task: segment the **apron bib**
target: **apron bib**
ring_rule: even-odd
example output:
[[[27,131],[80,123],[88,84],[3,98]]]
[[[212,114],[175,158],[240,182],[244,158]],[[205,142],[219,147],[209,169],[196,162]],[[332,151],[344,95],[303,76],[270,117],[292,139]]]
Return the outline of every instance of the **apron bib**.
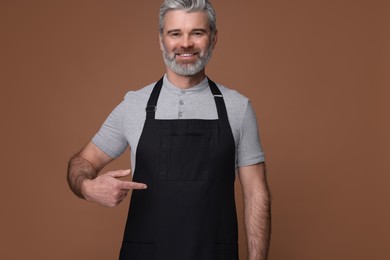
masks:
[[[146,190],[133,190],[120,256],[120,260],[238,260],[237,222],[234,192],[235,170],[235,145],[223,98],[216,84],[209,79],[209,85],[213,94],[218,113],[218,119],[214,120],[187,119],[171,120],[154,119],[157,102],[163,83],[163,78],[156,83],[147,104],[145,124],[138,144],[136,156],[136,168],[132,181],[146,183],[148,187]]]

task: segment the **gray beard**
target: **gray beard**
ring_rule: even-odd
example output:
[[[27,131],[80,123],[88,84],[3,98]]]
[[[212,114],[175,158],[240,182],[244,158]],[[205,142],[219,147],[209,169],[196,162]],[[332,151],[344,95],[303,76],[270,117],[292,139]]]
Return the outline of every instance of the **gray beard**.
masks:
[[[210,59],[211,58],[213,49],[211,43],[207,51],[203,56],[199,56],[195,63],[183,63],[181,64],[176,62],[174,53],[170,56],[164,45],[163,46],[163,58],[166,65],[167,66],[174,72],[179,75],[184,76],[192,76],[198,73],[203,70]]]

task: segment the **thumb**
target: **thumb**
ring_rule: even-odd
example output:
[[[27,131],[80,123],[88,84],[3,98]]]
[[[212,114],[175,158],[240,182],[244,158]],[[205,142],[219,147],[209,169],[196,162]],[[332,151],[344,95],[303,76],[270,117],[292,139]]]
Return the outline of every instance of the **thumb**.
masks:
[[[132,170],[128,169],[126,170],[122,170],[112,171],[108,173],[111,177],[117,178],[124,177],[129,175],[131,171]]]

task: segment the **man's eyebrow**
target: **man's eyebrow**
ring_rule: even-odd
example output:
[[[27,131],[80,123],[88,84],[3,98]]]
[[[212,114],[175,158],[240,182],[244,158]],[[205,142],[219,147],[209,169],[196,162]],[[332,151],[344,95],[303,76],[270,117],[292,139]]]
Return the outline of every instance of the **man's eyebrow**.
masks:
[[[181,30],[179,29],[171,29],[173,30],[168,30],[167,32],[168,34],[172,33],[181,32]]]
[[[203,28],[196,28],[190,31],[194,32],[195,31],[200,32],[207,33],[207,30]]]
[[[194,28],[196,29],[192,29],[191,32],[200,32],[207,33],[207,30],[203,28]],[[172,29],[167,31],[168,34],[173,33],[181,32],[181,30],[179,29]]]

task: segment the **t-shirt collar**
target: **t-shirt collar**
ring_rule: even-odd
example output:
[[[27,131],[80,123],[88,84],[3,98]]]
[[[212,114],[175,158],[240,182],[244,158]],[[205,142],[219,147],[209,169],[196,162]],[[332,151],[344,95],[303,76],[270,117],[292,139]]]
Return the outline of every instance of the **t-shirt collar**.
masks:
[[[186,89],[182,89],[178,87],[171,83],[168,79],[167,74],[165,74],[163,80],[163,87],[168,90],[175,93],[180,94],[189,94],[199,92],[203,90],[208,87],[209,87],[207,77],[204,78],[201,82],[194,86],[190,88]]]

